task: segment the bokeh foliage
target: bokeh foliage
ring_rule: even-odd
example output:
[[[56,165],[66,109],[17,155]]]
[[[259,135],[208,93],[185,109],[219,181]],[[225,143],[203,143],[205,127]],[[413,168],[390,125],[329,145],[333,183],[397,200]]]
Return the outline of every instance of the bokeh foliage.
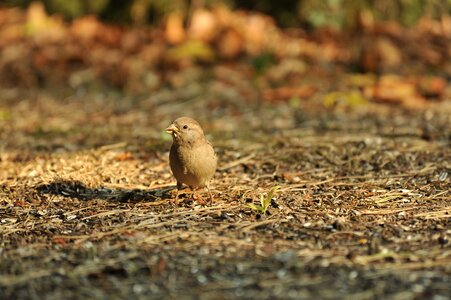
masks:
[[[158,23],[169,11],[177,10],[188,16],[195,7],[225,5],[232,8],[253,10],[260,11],[273,16],[281,26],[297,26],[302,25],[314,28],[329,26],[337,28],[346,28],[353,27],[357,21],[359,12],[364,11],[369,11],[379,20],[394,20],[406,25],[411,25],[417,22],[421,17],[426,16],[435,18],[451,14],[451,0],[326,0],[322,1],[312,0],[282,0],[278,1],[262,0],[253,1],[249,0],[139,0],[126,1],[119,0],[42,0],[50,13],[59,13],[69,19],[88,14],[95,14],[106,20],[116,22],[141,23]],[[2,0],[1,3],[26,7],[32,0]]]

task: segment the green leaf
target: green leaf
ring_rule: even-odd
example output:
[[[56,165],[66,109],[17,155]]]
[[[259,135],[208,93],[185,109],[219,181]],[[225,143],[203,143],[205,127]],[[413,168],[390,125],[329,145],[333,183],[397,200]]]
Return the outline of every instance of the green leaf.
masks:
[[[260,194],[260,204],[262,205],[258,205],[251,203],[246,206],[257,212],[261,214],[266,214],[267,209],[271,203],[271,200],[276,192],[279,188],[279,186],[276,186],[271,189],[266,197],[262,194]]]
[[[327,94],[323,97],[323,102],[324,106],[328,107],[332,107],[337,104],[341,104],[352,107],[366,104],[369,101],[358,91],[351,91],[343,92],[339,91],[335,91]]]
[[[280,187],[276,186],[272,188],[266,197],[265,197],[262,195],[260,195],[260,199],[262,211],[265,214],[267,209],[271,203],[271,199],[272,199],[275,193],[278,189]]]
[[[273,65],[275,60],[273,54],[269,52],[264,52],[258,56],[253,59],[252,64],[255,71],[257,77],[259,76],[266,70]]]
[[[253,210],[256,211],[260,211],[261,207],[254,204],[248,204],[247,206]]]

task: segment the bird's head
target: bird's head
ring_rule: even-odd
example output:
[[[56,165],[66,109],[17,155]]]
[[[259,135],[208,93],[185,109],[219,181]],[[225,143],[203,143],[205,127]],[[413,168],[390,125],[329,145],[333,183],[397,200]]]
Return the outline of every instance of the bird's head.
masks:
[[[205,139],[203,131],[199,123],[195,120],[191,118],[187,117],[181,117],[173,121],[171,125],[166,128],[166,132],[172,135],[174,143],[178,143],[180,145],[192,145],[196,143]]]

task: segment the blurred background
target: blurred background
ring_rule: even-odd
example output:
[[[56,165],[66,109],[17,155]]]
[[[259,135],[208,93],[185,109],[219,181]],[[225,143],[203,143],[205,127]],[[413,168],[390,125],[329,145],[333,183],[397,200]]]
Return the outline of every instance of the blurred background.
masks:
[[[296,27],[300,26],[312,28],[331,26],[339,29],[355,27],[359,14],[363,11],[373,14],[377,20],[390,20],[399,22],[404,25],[413,25],[423,17],[438,18],[449,13],[450,7],[450,1],[432,0],[428,1],[414,0],[364,0],[360,1],[330,0],[321,1],[307,0],[284,0],[275,2],[264,0],[249,1],[219,0],[134,0],[130,1],[110,0],[76,0],[72,1],[52,0],[41,1],[50,14],[60,14],[68,20],[89,14],[93,14],[112,22],[138,24],[157,24],[171,13],[177,12],[186,17],[193,10],[201,8],[212,8],[220,6],[224,6],[231,10],[241,9],[260,12],[272,16],[281,27]],[[4,0],[3,3],[10,6],[18,6],[25,8],[33,2],[29,0]]]
[[[389,73],[400,75],[438,75],[442,77],[409,78],[408,82],[401,82],[401,93],[406,93],[418,99],[422,96],[443,96],[445,84],[451,73],[450,52],[451,22],[449,16],[451,1],[389,0],[344,1],[340,0],[257,1],[147,0],[122,1],[118,0],[76,0],[72,1],[52,0],[43,1],[5,0],[0,2],[0,78],[2,86],[45,86],[57,84],[79,89],[97,89],[102,85],[137,94],[145,94],[164,85],[182,83],[177,76],[171,76],[171,71],[196,66],[207,68],[224,63],[245,63],[239,73],[258,85],[259,89],[276,86],[297,85],[299,78],[319,70],[331,74],[338,70],[357,74],[370,73],[378,75]],[[381,92],[367,89],[362,95],[367,98],[385,98],[385,89]],[[309,98],[315,88],[310,87],[296,93]],[[422,87],[421,91],[407,91],[412,80]],[[357,81],[360,88],[368,82],[374,83],[374,78],[368,77]],[[287,98],[271,91],[265,98]]]
[[[194,115],[216,129],[234,131],[242,119],[246,126],[288,128],[299,126],[325,126],[319,119],[334,119],[324,112],[343,112],[347,116],[340,120],[366,119],[375,104],[394,114],[394,108],[412,111],[424,111],[450,98],[451,60],[451,1],[433,0],[382,0],[350,1],[338,0],[316,1],[311,0],[281,1],[135,0],[131,1],[109,0],[48,0],[44,1],[0,0],[0,59],[1,117],[4,124],[17,124],[9,130],[20,132],[30,130],[40,137],[43,132],[64,132],[92,124],[98,129],[99,123],[135,127],[135,136],[159,139],[163,128],[174,118],[182,114]],[[112,143],[122,139],[115,126],[106,136]],[[29,114],[20,127],[19,116],[26,111],[34,111],[35,122]],[[100,109],[107,110],[103,117],[87,114]],[[258,112],[265,105],[276,108]],[[89,140],[85,136],[76,143]],[[96,145],[105,140],[97,140],[92,143]],[[14,137],[9,144],[20,139]],[[264,119],[275,120],[269,124]],[[47,124],[56,118],[52,126]]]

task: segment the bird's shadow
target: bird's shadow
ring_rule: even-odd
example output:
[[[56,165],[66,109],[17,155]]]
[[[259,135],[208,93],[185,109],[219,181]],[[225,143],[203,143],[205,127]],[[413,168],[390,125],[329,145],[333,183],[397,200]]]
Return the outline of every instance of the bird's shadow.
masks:
[[[163,188],[149,189],[148,190],[142,189],[107,188],[105,187],[92,188],[79,181],[73,180],[57,180],[50,183],[37,185],[36,190],[42,194],[47,194],[56,195],[83,200],[88,200],[99,199],[118,202],[126,202],[130,201],[135,202],[144,201],[153,202],[157,200],[171,199],[170,191],[176,188],[176,186],[171,186]]]

